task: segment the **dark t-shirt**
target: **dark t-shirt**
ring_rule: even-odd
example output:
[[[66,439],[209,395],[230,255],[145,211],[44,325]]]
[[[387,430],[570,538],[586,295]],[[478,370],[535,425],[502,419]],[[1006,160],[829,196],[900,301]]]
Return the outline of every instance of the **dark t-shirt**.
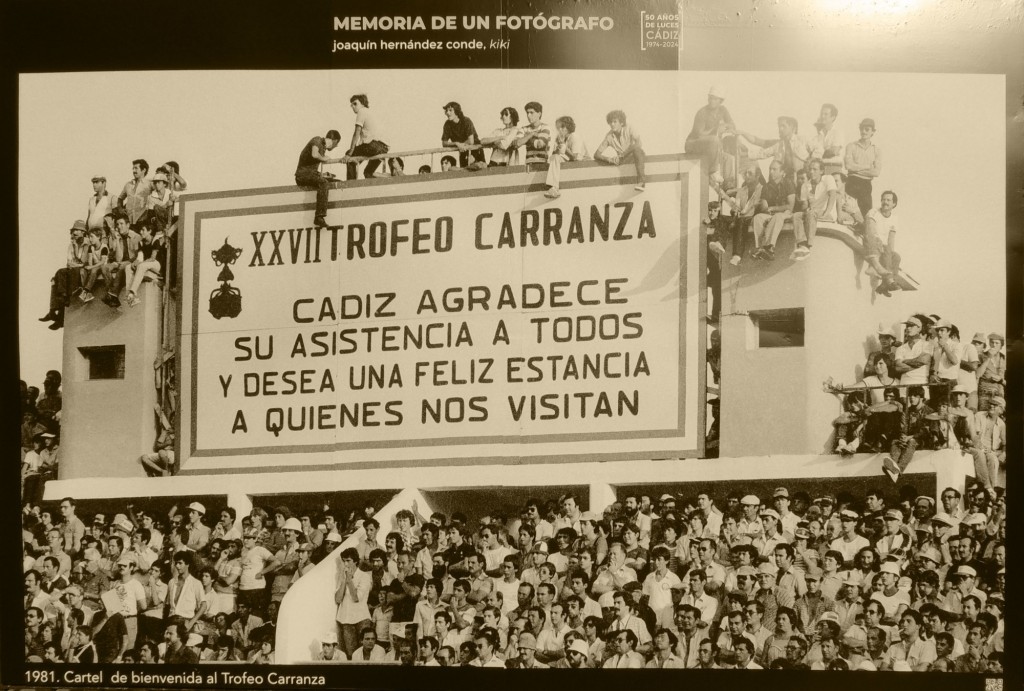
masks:
[[[479,144],[480,140],[474,125],[470,118],[463,116],[458,123],[448,120],[444,122],[442,137],[442,141],[451,141],[457,143],[468,143],[472,135],[473,142]],[[484,156],[481,149],[477,149],[470,152],[474,160],[484,161]]]
[[[124,637],[128,635],[127,628],[123,617],[119,612],[109,616],[100,629],[94,632],[93,639],[100,663],[105,663],[113,662],[119,654]]]
[[[314,144],[323,156],[326,152],[326,141],[324,137],[316,136],[311,139],[302,150],[299,157],[297,167],[295,172],[296,176],[303,174],[314,173],[318,173],[320,161],[312,156],[311,152]]]
[[[445,562],[448,564],[451,575],[457,578],[462,578],[468,575],[468,570],[457,568],[456,572],[452,572],[451,566],[460,562],[476,552],[475,548],[467,542],[464,542],[459,546],[451,545],[444,553]]]
[[[392,623],[411,622],[414,620],[416,608],[417,600],[406,593],[400,581],[397,578],[388,585],[388,592],[396,596],[396,599],[392,600]]]
[[[784,206],[788,204],[788,195],[796,195],[796,190],[794,185],[788,178],[784,178],[781,182],[777,184],[769,180],[763,187],[762,192],[762,199],[765,200],[769,207],[778,206]]]

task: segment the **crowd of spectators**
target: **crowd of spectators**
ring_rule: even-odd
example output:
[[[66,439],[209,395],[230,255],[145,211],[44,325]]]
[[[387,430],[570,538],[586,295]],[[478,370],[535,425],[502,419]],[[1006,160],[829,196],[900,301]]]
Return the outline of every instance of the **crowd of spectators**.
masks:
[[[975,481],[993,496],[997,488],[1005,488],[1006,446],[1005,402],[1006,368],[1005,339],[1003,334],[978,332],[965,344],[957,326],[935,314],[914,314],[902,323],[903,333],[880,327],[876,335],[878,348],[870,353],[863,367],[861,380],[852,386],[826,381],[826,389],[842,396],[843,412],[834,420],[836,453],[882,453],[883,472],[896,483],[917,450],[955,449],[973,458]]]
[[[39,321],[50,322],[50,330],[58,330],[63,327],[66,309],[75,301],[86,303],[95,299],[94,291],[100,283],[107,292],[101,300],[114,310],[120,307],[122,291],[128,305],[132,308],[141,302],[138,293],[144,280],[175,282],[167,272],[173,270],[177,224],[176,206],[178,194],[187,188],[187,183],[180,174],[178,162],[170,161],[160,166],[152,177],[148,177],[150,165],[143,158],[132,161],[132,176],[115,199],[106,191],[107,179],[100,174],[92,178],[93,192],[88,201],[86,218],[72,223],[65,266],[57,270],[51,280],[49,310]]]
[[[337,560],[336,590],[324,593],[324,606],[336,609],[337,627],[310,635],[315,661],[356,661],[428,666],[880,670],[999,672],[1002,658],[1005,591],[1005,502],[979,487],[965,498],[953,487],[941,491],[941,505],[907,485],[897,495],[873,488],[862,499],[849,494],[817,497],[781,486],[763,498],[738,487],[719,499],[704,489],[691,496],[662,495],[655,506],[649,497],[630,493],[598,513],[584,510],[572,494],[553,500],[530,499],[516,516],[492,513],[470,522],[464,514],[420,516],[417,506],[397,512],[393,525],[380,526],[371,505],[341,518],[326,507],[315,515],[258,507],[240,520],[229,506],[209,517],[203,504],[189,503],[185,516],[173,507],[166,517],[128,505],[124,514],[78,518],[74,499],[61,500],[59,522],[48,511],[29,506],[24,514],[26,653],[29,659],[70,662],[273,662],[278,605],[290,586],[323,559]],[[355,546],[339,549],[349,534]]]
[[[39,387],[28,385],[24,380],[20,381],[21,445],[21,491],[25,500],[38,501],[42,496],[43,487],[46,481],[56,477],[59,463],[60,425],[62,411],[61,374],[55,370],[50,370],[45,373],[41,396]]]

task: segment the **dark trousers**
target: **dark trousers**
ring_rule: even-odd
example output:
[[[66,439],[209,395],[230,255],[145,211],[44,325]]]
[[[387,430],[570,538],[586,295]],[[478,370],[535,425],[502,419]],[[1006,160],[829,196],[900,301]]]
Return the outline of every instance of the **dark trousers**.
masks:
[[[857,202],[862,215],[866,217],[867,213],[872,207],[872,184],[871,180],[857,177],[852,175],[848,177],[846,185],[846,193],[853,197]]]
[[[711,316],[714,321],[718,321],[720,315],[721,301],[721,271],[718,256],[712,252],[707,252],[707,282],[712,294]]]
[[[58,311],[64,309],[70,302],[72,296],[82,285],[81,271],[77,268],[73,269],[65,267],[57,270],[51,281],[50,302],[50,311]]]
[[[737,256],[742,257],[746,249],[747,237],[747,233],[751,225],[752,217],[733,217],[731,225],[731,250],[732,256]]]
[[[893,440],[889,453],[898,466],[901,473],[904,471],[911,461],[919,443],[916,437],[911,437],[905,441],[902,437]]]
[[[646,180],[645,173],[645,160],[646,156],[643,149],[634,145],[625,151],[620,158],[620,163],[625,163],[631,160],[635,163],[637,174],[637,180],[638,184],[645,184]]]
[[[296,173],[295,178],[296,185],[307,188],[315,188],[317,192],[316,205],[316,210],[314,220],[324,220],[326,215],[328,198],[328,193],[330,186],[328,181],[322,174],[317,171],[309,171],[311,172]]]
[[[385,143],[375,140],[369,143],[357,145],[351,152],[351,156],[376,156],[385,154],[389,151],[389,147]],[[372,178],[379,166],[383,163],[383,159],[373,159],[366,162],[364,173],[364,178],[368,179]],[[353,180],[357,178],[357,163],[347,163],[347,180]]]

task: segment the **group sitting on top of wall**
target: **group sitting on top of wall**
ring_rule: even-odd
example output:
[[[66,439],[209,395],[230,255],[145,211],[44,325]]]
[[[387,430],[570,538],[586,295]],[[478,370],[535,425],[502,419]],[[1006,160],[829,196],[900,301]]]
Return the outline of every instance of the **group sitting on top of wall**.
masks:
[[[961,342],[958,328],[937,315],[914,314],[904,322],[903,343],[892,330],[880,329],[877,334],[880,348],[869,355],[860,382],[849,387],[827,380],[826,390],[843,395],[843,413],[834,420],[836,453],[883,453],[883,471],[896,483],[917,450],[951,448],[973,456],[976,481],[990,492],[996,487],[1005,487],[1006,441],[1005,411],[1006,357],[1003,348],[1006,339],[999,333],[976,333],[970,343]]]
[[[567,115],[556,118],[554,129],[543,121],[543,105],[533,100],[524,105],[527,124],[519,125],[519,113],[515,107],[507,106],[499,111],[500,126],[487,137],[480,137],[471,118],[464,113],[460,103],[452,101],[442,106],[445,117],[441,137],[441,146],[453,150],[453,154],[441,158],[441,172],[447,172],[458,167],[471,171],[520,164],[520,148],[526,153],[522,158],[528,170],[546,170],[547,198],[560,197],[560,172],[562,163],[592,159],[612,166],[632,162],[636,169],[635,191],[643,192],[646,186],[645,165],[646,155],[638,132],[622,110],[611,110],[605,118],[610,130],[592,154],[578,132],[573,118]],[[331,173],[322,171],[322,166],[345,163],[347,180],[356,180],[359,174],[358,165],[364,161],[363,178],[389,176],[388,169],[380,164],[387,162],[392,177],[405,175],[405,161],[400,157],[386,157],[390,150],[387,137],[381,130],[367,94],[353,94],[349,104],[356,116],[349,146],[342,157],[327,156],[341,142],[341,133],[333,129],[310,139],[300,152],[295,174],[295,184],[318,191],[314,227],[327,226],[326,216],[328,191],[337,178]],[[418,168],[421,175],[433,172],[428,164]]]
[[[159,167],[152,179],[148,179],[149,164],[142,158],[132,162],[132,179],[127,182],[118,197],[112,198],[106,190],[106,176],[98,175],[92,178],[94,194],[89,198],[85,220],[77,220],[71,225],[66,265],[57,271],[51,280],[49,310],[39,321],[50,322],[51,331],[63,328],[66,308],[76,300],[86,304],[94,299],[93,290],[102,283],[107,291],[102,301],[114,310],[121,306],[120,293],[125,290],[125,300],[131,308],[141,303],[138,294],[144,280],[174,280],[167,274],[174,267],[173,255],[177,228],[176,205],[178,194],[188,187],[176,162],[170,161]]]
[[[720,277],[718,261],[729,255],[729,264],[738,267],[746,256],[756,260],[774,261],[777,240],[787,221],[792,225],[796,245],[789,259],[803,262],[810,254],[819,222],[844,224],[861,239],[868,274],[879,282],[875,291],[887,297],[899,287],[900,256],[895,249],[898,196],[893,190],[882,191],[877,208],[873,206],[872,182],[881,172],[881,150],[872,141],[876,128],[873,118],[864,118],[859,126],[860,138],[846,145],[836,122],[839,108],[829,103],[822,105],[812,138],[799,135],[797,118],[779,116],[777,139],[763,139],[737,129],[723,103],[722,91],[712,88],[707,105],[699,111],[686,144],[686,151],[701,154],[711,175],[711,185],[719,195],[705,222],[708,232],[710,282]],[[741,164],[739,186],[725,188],[721,170],[726,153]],[[771,158],[767,181],[756,160]],[[748,253],[748,234],[752,234],[754,248]]]

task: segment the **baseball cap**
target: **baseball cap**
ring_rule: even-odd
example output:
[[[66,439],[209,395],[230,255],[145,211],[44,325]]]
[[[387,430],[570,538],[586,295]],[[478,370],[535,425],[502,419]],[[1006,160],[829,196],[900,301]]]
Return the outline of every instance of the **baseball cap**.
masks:
[[[860,123],[859,127],[869,127],[873,129],[876,129],[875,121],[871,118],[864,118]]]
[[[974,526],[980,525],[983,526],[987,524],[988,518],[984,513],[971,513],[962,520],[962,524]]]
[[[809,530],[805,528],[797,528],[793,536],[797,539],[811,539],[811,534]]]
[[[675,500],[674,496],[668,493],[664,493],[659,499],[659,501],[664,502],[664,501]]]
[[[757,496],[753,495],[745,495],[741,500],[741,504],[749,506],[757,506],[761,504],[760,500]]]
[[[326,535],[325,540],[327,541],[341,543],[342,539],[339,533],[335,531],[331,531]]]
[[[601,520],[601,517],[595,513],[591,511],[587,511],[582,513],[579,520],[582,521],[597,522]]]
[[[954,573],[954,575],[960,576],[977,577],[977,573],[975,569],[968,565],[959,565]]]
[[[931,520],[934,523],[940,523],[949,526],[954,526],[958,525],[958,521],[950,516],[948,513],[943,512],[939,512],[932,517]]]
[[[325,633],[321,640],[321,644],[338,644],[338,638],[337,633],[333,631],[328,631],[330,632]]]
[[[903,522],[903,516],[902,511],[898,509],[893,508],[885,511],[884,517],[887,519],[892,519]]]
[[[532,553],[539,553],[548,554],[549,550],[547,544],[544,542],[538,542],[533,546]]]
[[[757,570],[753,567],[748,565],[749,566],[743,566],[737,569],[736,574],[738,576],[754,576],[757,574]]]
[[[860,517],[858,513],[850,509],[845,509],[840,512],[840,517],[853,520],[858,520]]]
[[[787,488],[783,487],[777,487],[773,493],[773,497],[784,497],[789,498],[789,492]]]
[[[192,502],[188,507],[189,510],[193,510],[197,512],[202,515],[205,515],[206,511],[204,505],[198,502]]]
[[[287,519],[284,524],[282,528],[284,530],[291,530],[297,532],[302,532],[301,522],[297,519],[293,517]]]
[[[920,319],[913,316],[909,318],[903,323],[906,325],[915,325],[921,328],[923,325]]]
[[[96,175],[91,178],[91,182],[105,182],[107,181],[105,176],[100,175]]]
[[[769,516],[774,518],[777,520],[781,520],[781,518],[777,511],[773,509],[765,509],[759,512],[759,516]]]
[[[918,552],[918,556],[928,559],[936,564],[940,564],[942,560],[941,554],[937,548],[929,545]]]

